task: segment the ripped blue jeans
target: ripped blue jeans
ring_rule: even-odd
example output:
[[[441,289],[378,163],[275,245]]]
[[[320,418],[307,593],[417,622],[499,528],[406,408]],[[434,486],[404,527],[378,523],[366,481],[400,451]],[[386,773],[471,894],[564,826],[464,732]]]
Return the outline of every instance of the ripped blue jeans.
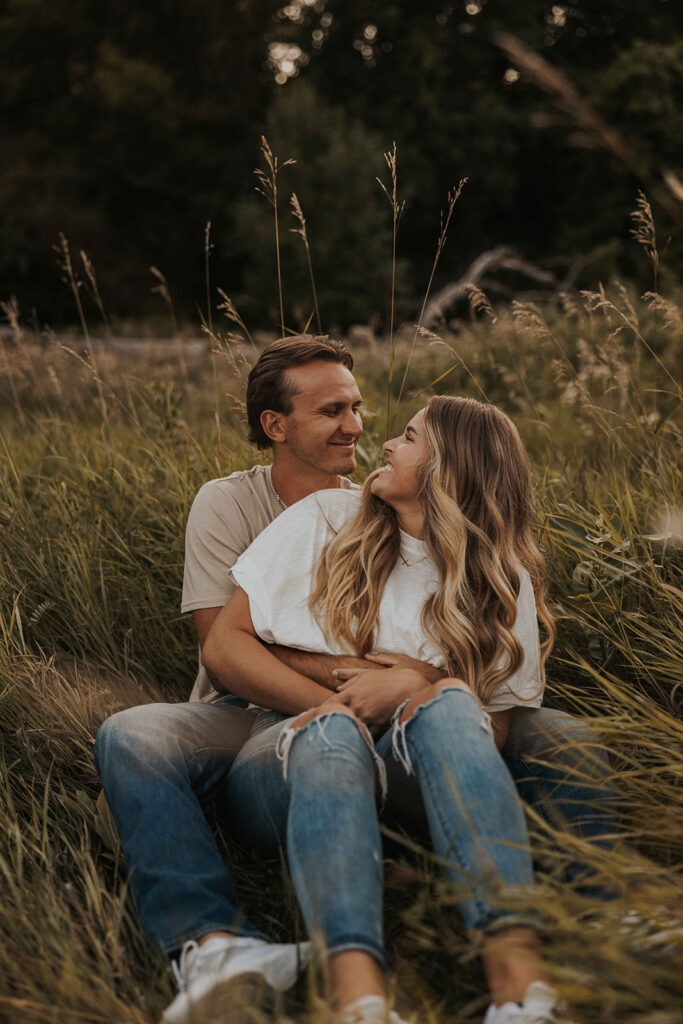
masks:
[[[454,883],[464,921],[471,931],[489,931],[510,925],[534,924],[533,910],[513,913],[506,901],[521,894],[524,906],[532,905],[533,872],[523,811],[511,776],[494,742],[489,720],[476,698],[466,690],[444,688],[400,723],[400,708],[390,729],[374,743],[368,733],[351,715],[332,710],[301,726],[277,712],[263,713],[228,774],[220,800],[229,820],[240,823],[240,838],[269,854],[285,846],[292,877],[309,934],[322,934],[329,953],[352,949],[367,951],[383,965],[387,962],[382,937],[382,852],[376,796],[386,788],[386,768],[392,763],[392,786],[399,768],[405,778],[414,774],[419,784],[435,852],[447,878]]]

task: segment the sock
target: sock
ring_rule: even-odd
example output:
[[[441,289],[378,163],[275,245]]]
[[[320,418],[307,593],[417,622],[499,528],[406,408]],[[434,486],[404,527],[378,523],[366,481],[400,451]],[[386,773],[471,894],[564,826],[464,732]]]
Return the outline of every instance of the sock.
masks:
[[[378,1020],[382,1019],[386,1016],[387,1008],[386,1000],[382,997],[378,995],[369,995],[359,998],[346,1005],[340,1012],[341,1016],[344,1021],[352,1022],[358,1019],[363,1019],[374,1018]]]

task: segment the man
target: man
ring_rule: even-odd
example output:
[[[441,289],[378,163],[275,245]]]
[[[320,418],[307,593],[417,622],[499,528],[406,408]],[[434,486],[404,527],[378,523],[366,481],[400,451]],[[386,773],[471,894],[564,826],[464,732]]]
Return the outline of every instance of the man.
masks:
[[[170,956],[180,956],[180,993],[164,1014],[166,1024],[219,1015],[236,998],[235,987],[255,985],[260,996],[284,990],[294,983],[304,947],[271,943],[239,913],[237,898],[202,807],[215,794],[235,756],[250,734],[258,712],[225,690],[228,683],[210,679],[201,662],[189,703],[148,705],[122,711],[104,723],[97,736],[95,755],[106,797],[118,827],[141,921]],[[264,350],[250,373],[247,392],[248,438],[261,449],[272,448],[272,466],[258,466],[203,485],[196,498],[188,519],[182,610],[193,614],[200,651],[219,612],[234,589],[229,569],[250,543],[285,507],[320,489],[355,486],[343,475],[355,469],[355,447],[362,432],[360,391],[353,376],[351,355],[343,344],[324,337],[301,336],[278,341]],[[568,769],[566,752],[554,772],[533,770],[532,760],[554,746],[570,750],[579,725],[557,711],[522,711],[514,716],[504,754],[515,776],[523,779],[523,795],[541,808],[548,790],[559,785],[564,803],[556,797],[554,805],[571,818],[572,790],[560,781]],[[309,679],[304,700],[317,707],[340,682],[333,673],[368,667],[367,660],[311,654],[286,648],[272,649],[279,658]],[[396,804],[413,802],[413,794],[397,793]],[[425,676],[433,682],[435,669],[424,665]]]

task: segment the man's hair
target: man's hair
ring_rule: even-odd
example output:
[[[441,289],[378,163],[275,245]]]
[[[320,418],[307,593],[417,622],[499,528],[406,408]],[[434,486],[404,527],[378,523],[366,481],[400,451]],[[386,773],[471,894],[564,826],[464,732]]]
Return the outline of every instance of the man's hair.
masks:
[[[272,443],[264,431],[260,419],[262,413],[267,409],[287,415],[292,411],[292,399],[297,392],[288,381],[286,375],[288,369],[315,361],[327,361],[342,364],[351,372],[353,365],[353,358],[344,343],[330,338],[326,335],[310,335],[302,334],[278,340],[266,347],[251,370],[248,379],[246,401],[246,407],[249,429],[248,440],[260,449],[272,448]]]

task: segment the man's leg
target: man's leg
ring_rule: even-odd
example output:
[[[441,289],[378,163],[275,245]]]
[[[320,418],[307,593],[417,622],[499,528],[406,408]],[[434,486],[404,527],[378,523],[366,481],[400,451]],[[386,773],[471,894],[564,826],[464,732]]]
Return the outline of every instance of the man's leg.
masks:
[[[566,713],[548,708],[518,708],[512,712],[507,741],[501,751],[523,800],[552,826],[565,828],[596,847],[609,849],[614,841],[616,829],[616,800],[608,758],[595,734],[585,722]],[[585,865],[575,862],[567,867],[568,881],[585,880],[581,887],[586,895],[605,896],[604,892],[590,885],[588,872]]]
[[[102,725],[96,738],[95,759],[107,800],[119,831],[140,918],[147,929],[168,954],[178,952],[185,942],[218,930],[262,938],[259,932],[239,915],[235,892],[201,805],[212,797],[249,734],[256,714],[228,699],[215,703],[153,704],[134,707],[115,714]]]

